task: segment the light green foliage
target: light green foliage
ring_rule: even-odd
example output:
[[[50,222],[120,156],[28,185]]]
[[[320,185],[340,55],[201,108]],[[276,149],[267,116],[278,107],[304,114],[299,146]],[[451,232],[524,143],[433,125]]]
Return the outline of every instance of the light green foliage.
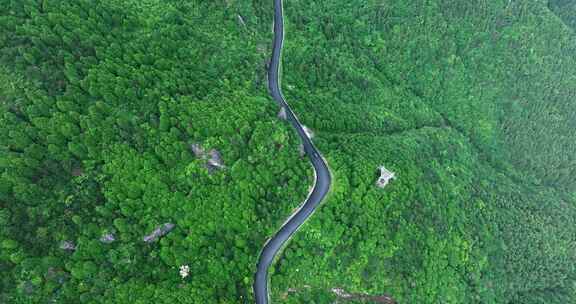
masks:
[[[575,118],[574,98],[576,55],[570,1],[549,1],[533,1],[315,1],[293,1],[284,3],[287,21],[283,71],[284,93],[301,115],[303,123],[315,129],[320,150],[325,154],[336,177],[334,193],[310,222],[286,249],[273,277],[277,303],[306,302],[304,292],[285,294],[291,288],[329,291],[333,287],[343,287],[351,293],[374,295],[389,294],[400,303],[539,303],[548,299],[549,303],[574,302],[575,267],[574,229],[576,177],[574,164]],[[375,188],[377,167],[383,164],[396,173],[397,178],[383,190]]]
[[[80,0],[76,1],[0,0],[0,285],[0,303],[251,303],[253,275],[260,247],[306,196],[312,175],[306,160],[298,156],[298,139],[288,125],[276,118],[278,107],[268,98],[265,66],[270,53],[272,1]],[[571,303],[575,301],[576,261],[576,186],[574,89],[576,85],[575,8],[573,1],[551,0],[308,1],[285,1],[286,33],[282,79],[284,94],[302,121],[316,132],[315,142],[328,161],[335,181],[327,200],[286,247],[272,271],[272,297],[276,303],[332,303],[340,300],[331,290],[339,287],[355,296],[349,303],[367,303],[379,295],[389,295],[400,303]],[[194,155],[191,144],[221,153],[224,169],[207,166],[207,157]],[[175,223],[175,229],[154,243],[145,243],[142,238],[164,223]],[[374,186],[380,164],[395,172],[397,177],[382,190]],[[177,274],[180,265],[189,265],[191,275],[184,279]],[[107,232],[116,238],[111,244],[99,241]],[[61,250],[62,243],[75,245],[75,249]]]
[[[0,142],[0,303],[234,303],[250,301],[253,272],[260,247],[295,206],[304,198],[311,172],[306,162],[298,156],[296,136],[287,124],[275,118],[277,107],[267,97],[263,64],[266,53],[257,51],[257,46],[268,42],[268,34],[257,28],[269,26],[270,18],[262,14],[266,5],[245,6],[238,4],[165,1],[6,1],[0,3]],[[193,153],[191,145],[197,143],[207,152],[215,148],[222,156],[224,169],[208,169],[206,159]],[[176,228],[156,242],[148,244],[142,238],[164,223],[174,223]],[[190,276],[183,280],[178,273],[180,265],[190,265]],[[242,13],[247,22],[247,28],[238,26],[237,13]],[[108,244],[99,240],[106,233],[113,234],[115,240]],[[59,248],[66,240],[76,248],[66,250]]]

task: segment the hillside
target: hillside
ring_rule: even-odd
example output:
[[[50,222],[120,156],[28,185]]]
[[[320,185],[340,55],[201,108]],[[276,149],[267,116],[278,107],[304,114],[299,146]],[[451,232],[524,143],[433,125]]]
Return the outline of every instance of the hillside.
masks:
[[[0,245],[0,303],[176,303],[218,303],[249,302],[256,256],[265,240],[306,195],[311,171],[299,155],[297,138],[286,124],[276,119],[277,107],[268,97],[264,82],[269,40],[267,5],[247,6],[156,1],[0,1],[0,86]],[[144,238],[166,223],[175,227],[163,238]],[[223,167],[211,166],[204,155],[214,149],[220,154]],[[189,276],[181,279],[178,268],[189,266]],[[245,17],[246,27],[238,23],[239,12]],[[205,151],[196,156],[193,146]]]
[[[572,303],[576,301],[576,75],[576,8],[571,1],[445,0],[409,1],[293,1],[285,1],[285,44],[283,52],[282,81],[284,96],[301,120],[315,132],[314,141],[330,166],[334,183],[328,198],[285,248],[274,267],[271,282],[273,303],[332,303],[343,293],[353,294],[352,302],[376,303],[387,296],[399,303],[491,303],[514,304]],[[76,1],[0,0],[0,303],[253,303],[252,286],[257,257],[264,243],[306,197],[313,175],[308,160],[300,155],[298,138],[288,124],[277,118],[278,107],[267,93],[266,68],[271,46],[272,1],[80,0]],[[384,189],[376,187],[377,170],[382,164],[397,175]]]
[[[571,22],[571,1],[547,5],[546,1],[419,1],[407,3],[390,1],[348,2],[321,1],[317,2],[294,1],[284,3],[287,17],[284,75],[285,94],[306,125],[314,128],[319,145],[334,172],[336,184],[332,197],[289,246],[272,279],[276,284],[276,298],[288,303],[327,302],[335,297],[332,288],[341,288],[352,294],[390,295],[400,303],[570,303],[574,301],[575,271],[574,231],[576,181],[575,136],[576,41]],[[397,179],[383,190],[374,187],[378,166],[383,165],[396,173]]]

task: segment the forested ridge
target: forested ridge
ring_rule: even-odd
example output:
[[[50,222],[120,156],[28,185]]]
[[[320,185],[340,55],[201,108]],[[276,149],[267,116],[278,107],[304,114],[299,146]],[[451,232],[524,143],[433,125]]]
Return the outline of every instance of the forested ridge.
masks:
[[[323,205],[290,242],[274,266],[271,282],[273,303],[378,302],[385,294],[399,303],[497,303],[510,304],[571,303],[576,301],[576,107],[576,7],[572,1],[485,0],[467,1],[297,1],[285,1],[285,34],[282,75],[284,94],[303,124],[315,131],[315,143],[329,163],[335,184]],[[310,166],[298,153],[299,140],[287,123],[277,118],[278,107],[268,96],[265,73],[271,45],[272,1],[234,1],[0,0],[0,303],[252,303],[253,274],[262,245],[305,198],[313,179]],[[383,190],[374,186],[380,164],[397,174]],[[351,299],[341,298],[335,287],[355,296]]]
[[[318,148],[324,153],[335,176],[334,194],[289,245],[272,278],[276,285],[276,300],[291,303],[328,303],[338,297],[332,288],[341,288],[350,294],[390,295],[399,303],[571,303],[575,301],[575,219],[576,168],[575,157],[576,37],[572,23],[574,8],[572,1],[419,1],[317,2],[293,1],[285,3],[286,33],[284,56],[284,92],[303,122],[316,131]],[[374,187],[378,166],[383,164],[398,176],[384,190]]]
[[[276,119],[276,105],[268,99],[264,82],[269,40],[268,4],[228,5],[222,2],[211,3],[167,1],[0,1],[1,114],[0,119],[0,247],[0,303],[227,303],[250,302],[253,270],[260,247],[289,213],[305,197],[312,172],[299,156],[297,138],[286,124]],[[218,152],[222,168],[210,166],[206,158],[195,154],[194,149]],[[164,237],[149,236],[156,228],[173,227]],[[189,275],[183,279],[179,274],[180,266],[188,266]],[[245,27],[237,19],[241,13]]]

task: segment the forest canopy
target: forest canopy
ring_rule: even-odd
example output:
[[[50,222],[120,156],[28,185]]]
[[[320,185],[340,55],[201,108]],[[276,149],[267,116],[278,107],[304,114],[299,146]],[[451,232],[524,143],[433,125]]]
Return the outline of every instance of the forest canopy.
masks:
[[[282,74],[284,95],[303,123],[315,131],[315,144],[326,159],[335,180],[328,198],[285,248],[272,269],[271,296],[274,303],[380,303],[389,297],[398,303],[444,303],[561,304],[576,302],[576,75],[576,5],[571,1],[488,0],[466,1],[439,0],[419,1],[285,1],[285,28]],[[272,1],[80,0],[0,0],[0,303],[253,303],[252,283],[258,255],[264,243],[305,198],[314,178],[310,164],[299,152],[299,138],[287,123],[278,118],[278,106],[268,97],[266,71],[271,49]],[[383,165],[397,175],[384,189],[376,187],[378,167]]]

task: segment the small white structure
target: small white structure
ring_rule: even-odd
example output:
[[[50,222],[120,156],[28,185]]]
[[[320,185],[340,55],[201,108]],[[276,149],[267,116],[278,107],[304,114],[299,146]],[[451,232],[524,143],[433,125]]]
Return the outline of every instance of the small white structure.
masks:
[[[378,187],[383,188],[388,184],[391,179],[395,179],[395,173],[388,170],[383,166],[381,166],[379,167],[380,173],[380,177],[377,179],[376,184]]]
[[[190,269],[188,265],[181,265],[179,269],[179,273],[182,278],[183,279],[189,276]]]

